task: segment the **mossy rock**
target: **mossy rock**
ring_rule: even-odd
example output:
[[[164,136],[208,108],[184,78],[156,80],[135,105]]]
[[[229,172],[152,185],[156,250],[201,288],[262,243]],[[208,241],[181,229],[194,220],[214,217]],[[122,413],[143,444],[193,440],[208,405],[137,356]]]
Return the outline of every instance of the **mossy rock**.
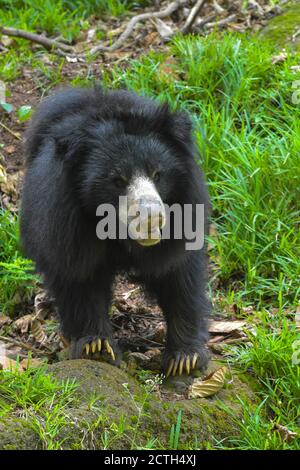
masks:
[[[0,423],[0,450],[35,450],[41,448],[38,441],[34,431],[26,422],[25,419],[9,418]]]
[[[179,448],[206,448],[217,440],[239,435],[238,420],[242,418],[243,411],[237,397],[241,397],[256,406],[256,397],[251,387],[235,375],[228,386],[214,397],[207,399],[179,399],[172,401],[162,399],[154,392],[149,393],[140,383],[124,371],[106,363],[84,360],[65,361],[49,366],[49,372],[59,380],[74,379],[78,385],[72,406],[65,410],[65,423],[56,438],[64,443],[59,447],[65,449],[124,449],[148,447],[151,441],[153,447],[168,449],[171,429],[176,423],[179,412],[182,412],[179,442]],[[2,423],[0,429],[0,449],[20,448],[37,449],[45,447],[39,436],[29,427],[25,418],[11,420],[8,416]],[[225,405],[233,411],[237,419],[223,410]]]
[[[284,10],[283,13],[270,20],[266,26],[261,30],[260,35],[274,44],[282,48],[283,47],[289,46],[294,49],[300,50],[300,34],[297,35],[293,41],[292,39],[294,34],[299,30],[300,26],[300,4],[297,3]]]

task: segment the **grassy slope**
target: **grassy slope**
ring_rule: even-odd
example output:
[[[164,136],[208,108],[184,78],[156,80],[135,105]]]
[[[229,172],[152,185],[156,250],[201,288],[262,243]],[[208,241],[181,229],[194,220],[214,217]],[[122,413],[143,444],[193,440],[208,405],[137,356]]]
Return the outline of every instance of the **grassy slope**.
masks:
[[[214,275],[230,301],[241,304],[254,303],[260,311],[256,336],[250,338],[253,347],[232,349],[231,361],[252,372],[262,383],[262,409],[269,411],[265,419],[261,410],[251,411],[245,402],[245,419],[241,426],[243,433],[240,442],[215,443],[219,447],[233,445],[237,448],[299,448],[297,441],[286,442],[272,430],[275,421],[296,431],[299,418],[298,404],[300,383],[299,366],[292,364],[293,347],[297,334],[291,323],[283,322],[283,307],[298,304],[300,274],[299,195],[300,105],[292,104],[293,82],[300,77],[289,68],[298,63],[298,57],[290,57],[283,63],[272,65],[271,58],[274,51],[271,46],[259,40],[244,38],[238,35],[227,35],[222,38],[211,35],[204,39],[176,38],[167,57],[153,54],[130,64],[127,70],[115,68],[110,75],[104,75],[103,80],[107,85],[115,87],[126,86],[139,92],[169,100],[173,106],[181,106],[192,114],[195,125],[195,133],[201,154],[201,164],[206,173],[213,205],[213,221],[217,229],[217,236],[213,237],[211,254],[215,267]],[[1,262],[10,263],[0,287],[2,307],[10,303],[18,285],[14,266],[17,262],[23,263],[15,243],[16,227],[14,221],[8,221],[5,214],[0,216],[0,228]],[[16,72],[19,58],[17,53],[13,52],[0,62],[1,75],[7,79],[12,78]],[[56,84],[59,80],[60,62],[56,70],[48,70],[49,81]],[[28,274],[26,265],[20,280],[22,288]],[[271,312],[271,306],[280,307],[277,315]],[[10,60],[14,61],[11,69],[7,68]],[[29,23],[29,30],[37,25]],[[7,70],[11,70],[13,75],[6,75]],[[59,27],[66,28],[62,20]],[[70,26],[75,29],[76,20]],[[40,26],[50,32],[51,28]],[[2,0],[1,5],[10,3]]]

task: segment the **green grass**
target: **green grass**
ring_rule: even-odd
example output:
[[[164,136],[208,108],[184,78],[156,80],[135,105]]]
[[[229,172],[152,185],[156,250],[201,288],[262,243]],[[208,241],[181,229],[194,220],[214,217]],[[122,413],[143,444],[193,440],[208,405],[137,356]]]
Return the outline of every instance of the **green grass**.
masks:
[[[0,0],[0,23],[9,26],[37,32],[44,32],[50,35],[63,35],[66,39],[71,40],[78,37],[82,29],[87,29],[88,25],[88,20],[91,15],[99,16],[100,18],[104,15],[117,16],[124,14],[129,10],[150,3],[145,1],[117,0],[77,0],[73,1],[69,0],[46,0],[42,2],[38,0]]]
[[[24,372],[20,373],[17,369],[9,371],[0,371],[0,419],[8,416],[17,420],[20,416],[24,416],[27,426],[37,434],[42,448],[50,450],[59,449],[62,447],[64,440],[63,434],[59,434],[66,423],[67,418],[66,414],[66,410],[71,407],[74,401],[74,392],[77,386],[72,382],[68,381],[64,382],[59,382],[46,372],[45,368],[28,369]]]
[[[33,266],[31,262],[23,257],[20,251],[19,244],[19,232],[18,221],[16,217],[7,211],[0,211],[0,312],[12,314],[18,304],[27,300],[31,297],[34,287],[36,279],[32,272]]]
[[[75,381],[60,381],[47,372],[47,365],[31,368],[29,359],[29,369],[20,372],[17,365],[10,370],[0,371],[0,423],[7,420],[13,424],[20,422],[24,424],[24,429],[20,431],[20,437],[15,444],[9,443],[9,450],[13,447],[17,449],[24,445],[29,440],[22,441],[22,434],[28,427],[35,435],[33,445],[44,450],[77,449],[83,450],[88,449],[114,449],[119,442],[126,442],[131,449],[140,449],[140,432],[144,430],[142,420],[147,415],[147,403],[153,391],[153,386],[159,382],[159,377],[143,387],[143,393],[138,397],[131,394],[127,385],[123,384],[128,393],[128,401],[132,402],[135,410],[129,421],[121,412],[117,419],[112,420],[111,410],[105,408],[102,397],[93,394],[83,404],[77,391],[78,385]],[[181,413],[179,414],[175,430],[169,431],[174,445],[178,446]],[[144,442],[144,449],[164,448],[156,438],[150,438]],[[0,443],[5,442],[5,431]]]
[[[137,9],[151,4],[150,0],[74,0],[47,0],[42,2],[38,0],[0,0],[0,24],[33,32],[44,34],[50,37],[61,37],[70,42],[78,40],[81,33],[92,27],[96,27],[96,37],[100,40],[107,35],[95,23],[95,17],[103,20],[106,16],[113,17],[119,17]],[[45,74],[45,79],[57,69],[58,76],[61,61],[56,55],[50,56],[54,64],[48,71],[47,66],[43,62],[43,57],[45,50],[41,47],[34,46],[26,40],[18,38],[13,38],[13,43],[9,47],[9,54],[0,54],[0,80],[8,82],[19,76],[23,66],[26,65],[38,70],[39,74]],[[52,86],[58,83],[50,77]],[[35,76],[36,81],[39,82],[38,78]]]
[[[231,348],[231,358],[229,362],[234,366],[253,374],[262,387],[259,395],[261,399],[261,404],[254,412],[247,402],[242,402],[244,413],[243,421],[239,422],[241,429],[241,436],[238,440],[228,439],[227,443],[236,448],[243,449],[300,449],[300,340],[300,335],[296,330],[296,326],[285,318],[282,311],[273,316],[264,310],[256,320],[260,320],[253,333],[248,333],[251,346]],[[284,440],[276,430],[276,424],[286,427],[290,431],[299,435],[287,441]],[[221,446],[225,447],[224,441]]]

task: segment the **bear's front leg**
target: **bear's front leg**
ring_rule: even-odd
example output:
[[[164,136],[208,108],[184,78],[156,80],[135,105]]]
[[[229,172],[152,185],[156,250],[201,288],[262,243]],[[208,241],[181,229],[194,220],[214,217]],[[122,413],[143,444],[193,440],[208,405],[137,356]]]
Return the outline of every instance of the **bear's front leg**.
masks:
[[[50,290],[53,294],[56,302],[61,323],[60,325],[62,334],[70,343],[70,359],[81,358],[97,359],[100,355],[106,355],[108,359],[114,363],[118,363],[118,355],[112,335],[112,329],[108,313],[111,300],[111,284],[109,279],[104,279],[99,276],[83,282],[75,281],[56,281],[50,286]]]
[[[163,360],[163,369],[167,377],[171,375],[182,375],[183,373],[190,374],[193,369],[199,369],[204,368],[207,364],[209,357],[207,346],[208,336],[208,319],[211,309],[210,303],[206,296],[206,277],[205,260],[199,252],[195,252],[190,254],[183,265],[180,268],[173,271],[158,282],[155,289],[159,304],[162,308],[166,318],[167,324],[167,335],[166,348]]]

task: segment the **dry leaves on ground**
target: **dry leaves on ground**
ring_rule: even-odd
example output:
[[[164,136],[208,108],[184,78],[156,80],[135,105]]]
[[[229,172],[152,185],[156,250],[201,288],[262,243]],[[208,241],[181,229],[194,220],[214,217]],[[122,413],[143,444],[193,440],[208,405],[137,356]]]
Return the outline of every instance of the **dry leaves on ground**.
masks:
[[[272,430],[278,432],[284,442],[291,442],[294,438],[298,437],[298,433],[294,432],[293,432],[286,427],[277,423],[276,423],[273,428]]]
[[[202,379],[196,379],[189,388],[188,393],[188,398],[204,398],[209,397],[214,395],[222,389],[225,385],[226,375],[228,371],[227,367],[224,366],[209,374],[206,378]]]

